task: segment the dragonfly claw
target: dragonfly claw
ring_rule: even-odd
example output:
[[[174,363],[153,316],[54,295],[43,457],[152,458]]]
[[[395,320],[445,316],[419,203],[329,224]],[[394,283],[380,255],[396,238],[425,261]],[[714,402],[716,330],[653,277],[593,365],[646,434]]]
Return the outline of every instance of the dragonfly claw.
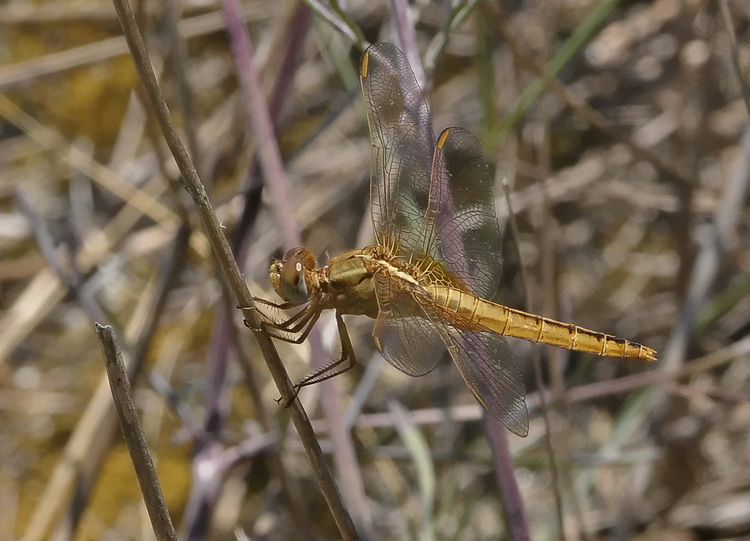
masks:
[[[293,385],[293,394],[288,400],[283,397],[278,397],[275,401],[277,404],[286,409],[290,406],[292,402],[297,399],[299,392],[301,388],[299,385]]]
[[[243,324],[248,328],[254,331],[258,331],[259,332],[263,330],[263,323],[268,320],[268,317],[255,306],[238,306],[237,309],[244,311],[246,310],[254,313],[256,317],[249,319],[247,317],[243,318]],[[257,322],[257,324],[253,324],[253,321]]]

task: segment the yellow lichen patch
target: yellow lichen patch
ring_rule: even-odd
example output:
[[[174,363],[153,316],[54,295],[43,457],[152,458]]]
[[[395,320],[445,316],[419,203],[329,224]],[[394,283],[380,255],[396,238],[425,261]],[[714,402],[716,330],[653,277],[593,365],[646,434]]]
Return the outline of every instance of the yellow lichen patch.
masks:
[[[139,515],[142,498],[127,448],[124,443],[120,443],[111,450],[104,465],[98,481],[91,495],[91,504],[82,518],[78,537],[78,541],[100,539],[104,531],[117,525],[131,523],[130,531],[134,533],[138,530],[135,525],[148,518],[144,515]],[[179,513],[184,506],[189,489],[190,471],[189,455],[184,448],[165,445],[157,455],[156,468],[158,479],[173,522],[177,522],[179,517],[174,514]]]
[[[20,88],[13,88],[7,95],[28,113],[69,138],[85,137],[101,147],[111,144],[118,133],[127,102],[135,82],[135,72],[131,59],[124,55],[112,59],[34,78]],[[113,26],[108,32],[99,25],[77,22],[57,25],[43,25],[25,24],[12,27],[7,34],[7,40],[13,63],[37,59],[79,46],[97,42],[115,36],[118,29]]]

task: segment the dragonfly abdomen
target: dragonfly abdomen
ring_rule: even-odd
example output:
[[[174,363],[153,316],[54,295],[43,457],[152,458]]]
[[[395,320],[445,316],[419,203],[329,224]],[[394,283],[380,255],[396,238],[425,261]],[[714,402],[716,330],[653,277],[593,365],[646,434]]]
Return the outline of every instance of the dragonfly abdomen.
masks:
[[[655,351],[643,345],[607,334],[594,331],[572,324],[562,322],[490,302],[457,289],[439,286],[428,286],[427,290],[439,305],[458,316],[458,320],[468,327],[477,330],[481,328],[502,334],[564,348],[603,356],[619,358],[630,358],[646,361],[656,360]]]

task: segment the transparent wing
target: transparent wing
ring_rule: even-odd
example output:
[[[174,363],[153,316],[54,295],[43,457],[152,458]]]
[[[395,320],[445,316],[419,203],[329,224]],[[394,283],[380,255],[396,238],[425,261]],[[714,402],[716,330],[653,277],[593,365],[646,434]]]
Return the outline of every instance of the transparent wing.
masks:
[[[501,270],[501,236],[495,210],[494,183],[480,141],[472,134],[463,128],[448,128],[440,134],[436,148],[431,176],[435,201],[433,205],[438,209],[436,234],[437,239],[426,244],[437,246],[429,254],[436,253],[438,259],[444,261],[452,273],[465,283],[474,294],[487,299],[494,297],[498,287]]]
[[[446,263],[451,272],[476,296],[492,299],[497,291],[501,270],[501,235],[496,216],[494,197],[494,183],[480,142],[473,134],[461,128],[449,128],[440,133],[436,147],[431,178],[434,186],[448,186],[434,191],[441,196],[436,203],[438,210],[436,234],[437,257]],[[424,311],[441,312],[433,315],[433,319],[451,323],[439,326],[439,331],[456,365],[470,390],[491,414],[515,434],[525,436],[528,432],[528,412],[525,401],[525,389],[522,373],[505,338],[493,332],[473,329],[473,325],[446,309],[430,303],[429,307],[423,307]]]
[[[384,274],[377,274],[375,278],[376,295],[379,303],[379,315],[376,321],[373,333],[379,350],[389,363],[406,374],[413,376],[421,376],[433,370],[440,361],[448,357],[444,341],[416,298],[419,292],[413,285]]]
[[[447,349],[472,393],[491,414],[513,432],[524,437],[528,432],[528,414],[524,398],[525,394],[522,373],[515,361],[508,345],[502,336],[478,328],[469,321],[433,302],[420,287],[386,273],[376,275],[376,290],[380,311],[374,333],[383,355],[390,364],[409,375],[421,375],[431,370],[444,356]]]
[[[371,166],[371,193],[373,220],[379,245],[429,271],[426,279],[445,282],[485,298],[491,298],[497,290],[501,268],[500,233],[495,213],[492,177],[479,141],[465,129],[453,128],[443,131],[435,146],[429,111],[408,62],[399,49],[389,43],[372,45],[363,55],[360,70],[362,88],[372,143]],[[385,272],[376,276],[376,293],[380,310],[374,331],[375,338],[384,356],[393,366],[410,375],[422,375],[432,370],[448,351],[474,395],[499,420],[513,432],[524,435],[529,429],[522,376],[503,337],[485,331],[432,301],[420,286]]]
[[[512,432],[523,437],[528,434],[528,412],[525,400],[525,389],[522,372],[516,363],[507,341],[502,336],[492,332],[470,331],[460,331],[447,325],[440,327],[449,351],[465,382],[479,402],[498,420]]]
[[[371,164],[371,195],[373,219],[379,244],[390,247],[411,261],[422,262],[425,267],[436,263],[443,264],[476,294],[491,298],[496,291],[501,269],[500,234],[494,207],[493,182],[480,142],[469,132],[458,127],[444,130],[435,146],[429,111],[409,64],[402,52],[392,44],[380,43],[372,46],[364,53],[360,68],[361,82],[372,143]]]
[[[391,247],[399,255],[409,257],[426,253],[432,255],[426,241],[434,237],[434,222],[427,217],[430,212],[429,205],[430,176],[435,145],[429,110],[406,58],[398,48],[388,43],[377,43],[368,48],[363,55],[360,67],[361,83],[372,145],[371,160],[371,199],[373,220],[378,244]]]

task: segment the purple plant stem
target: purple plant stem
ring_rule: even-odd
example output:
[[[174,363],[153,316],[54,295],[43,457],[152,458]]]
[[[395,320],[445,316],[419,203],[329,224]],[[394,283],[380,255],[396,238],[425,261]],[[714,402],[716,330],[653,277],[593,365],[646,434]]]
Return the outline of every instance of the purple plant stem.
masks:
[[[258,154],[265,178],[271,191],[277,219],[281,224],[283,241],[287,248],[301,245],[301,238],[294,217],[288,180],[285,175],[270,116],[253,60],[253,49],[239,18],[239,4],[234,0],[226,0],[222,3],[239,78],[253,117],[252,125],[258,141]],[[372,522],[364,494],[364,487],[350,435],[345,430],[343,423],[330,422],[334,429],[333,440],[336,447],[335,462],[340,478],[346,480],[343,486],[346,500],[355,512],[355,520],[360,530],[366,534],[372,531]],[[323,404],[325,413],[330,421],[344,417],[335,381],[330,381],[323,384]],[[314,366],[322,366],[327,360],[318,332],[314,329],[308,338]]]
[[[276,215],[280,222],[283,241],[285,247],[289,248],[301,245],[301,237],[294,221],[294,214],[289,193],[289,184],[286,178],[269,111],[265,101],[263,92],[253,58],[253,49],[242,24],[239,3],[235,0],[225,0],[222,4],[226,20],[230,43],[239,79],[249,107],[252,119],[251,124],[256,136],[259,160],[271,193]]]
[[[485,413],[485,423],[488,439],[492,453],[495,466],[495,471],[502,503],[504,516],[510,539],[517,541],[526,541],[531,539],[523,501],[515,476],[515,466],[509,447],[506,430],[499,422]]]
[[[404,0],[391,0],[392,23],[398,39],[398,44],[408,61],[419,85],[424,93],[429,91],[429,82],[426,77],[419,52],[416,45],[415,29],[410,19],[408,2]]]

